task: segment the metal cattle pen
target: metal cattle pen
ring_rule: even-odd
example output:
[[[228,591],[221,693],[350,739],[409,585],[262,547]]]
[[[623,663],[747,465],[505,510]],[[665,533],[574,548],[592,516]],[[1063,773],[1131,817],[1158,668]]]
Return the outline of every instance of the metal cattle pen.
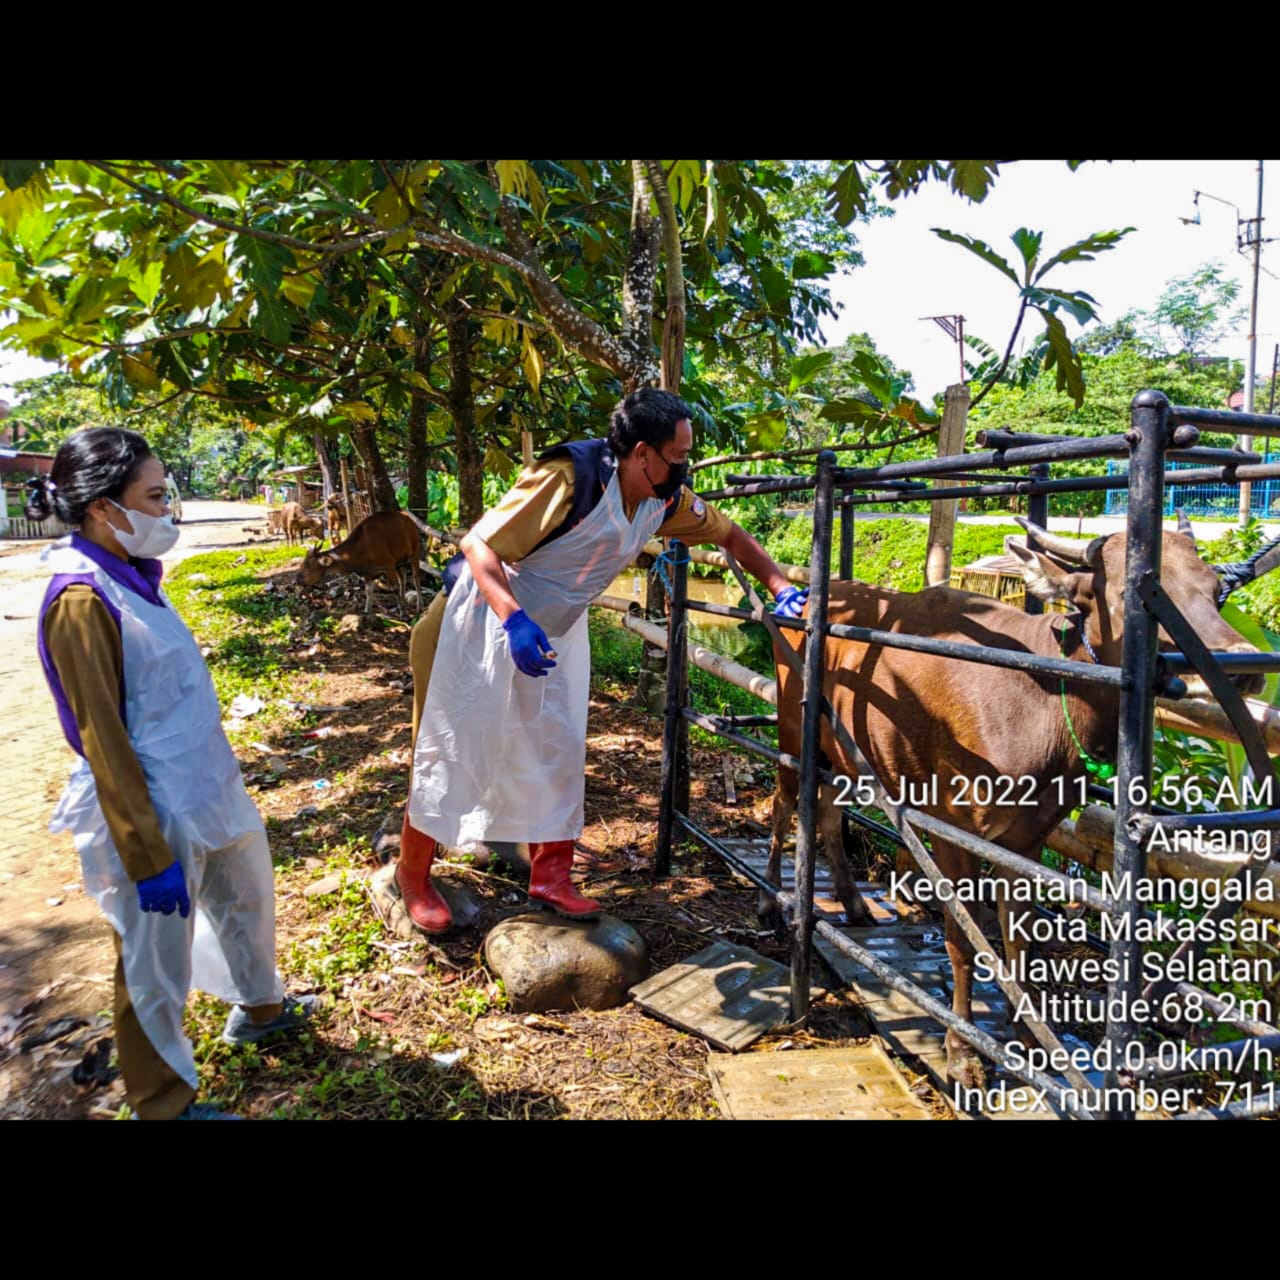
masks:
[[[1153,823],[1167,811],[1151,800],[1155,697],[1186,694],[1178,672],[1199,672],[1231,721],[1264,797],[1275,774],[1260,731],[1228,674],[1234,670],[1280,671],[1280,655],[1234,656],[1210,653],[1159,585],[1165,489],[1280,476],[1280,464],[1259,464],[1256,454],[1198,446],[1200,428],[1280,437],[1280,418],[1173,406],[1161,392],[1145,391],[1133,399],[1128,432],[1089,438],[988,431],[977,436],[987,451],[859,469],[839,468],[831,451],[819,455],[813,477],[728,477],[728,488],[704,496],[723,499],[769,493],[815,493],[808,621],[773,620],[752,595],[753,610],[703,605],[687,598],[687,558],[678,540],[671,543],[668,676],[656,875],[669,875],[672,845],[681,829],[775,899],[792,924],[792,1016],[801,1020],[809,1010],[811,938],[815,932],[1020,1079],[1043,1091],[1057,1111],[1095,1119],[1079,1100],[1083,1077],[1071,1067],[1064,1071],[1069,1088],[1011,1056],[991,1037],[813,912],[818,782],[832,779],[819,760],[823,716],[848,756],[873,783],[877,803],[890,817],[892,828],[850,809],[849,818],[908,847],[924,875],[948,887],[919,836],[934,833],[989,861],[1046,884],[1067,879],[1061,873],[906,805],[894,806],[822,694],[827,636],[1118,686],[1122,691],[1118,745],[1113,880],[1120,890],[1112,897],[1091,889],[1085,896],[1089,907],[1133,924],[1144,912],[1140,887],[1147,879],[1146,844]],[[840,576],[851,577],[855,507],[897,501],[937,501],[977,495],[1026,495],[1032,520],[1045,527],[1052,493],[1128,488],[1125,627],[1120,668],[829,623],[827,611],[835,512],[840,512]],[[797,760],[741,730],[770,718],[702,715],[687,704],[687,621],[690,608],[804,630],[802,752]],[[687,750],[682,741],[689,722],[799,774],[794,893],[776,889],[687,813]],[[1127,1012],[1138,998],[1194,997],[1212,1011],[1223,1003],[1194,984],[1167,979],[1142,986],[1139,940],[1120,928],[1110,950],[1122,976],[1108,985],[1104,1041],[1119,1065],[1136,1030]],[[1275,851],[1276,812],[1239,811],[1214,815],[1213,828],[1270,830],[1268,854],[1241,866],[1232,879],[1245,880],[1263,870]],[[1110,1068],[1101,1115],[1132,1119],[1131,1086],[1170,1072]],[[1049,480],[1047,467],[1056,460],[1117,457],[1129,459],[1128,474]],[[1185,1113],[1186,1118],[1240,1118],[1280,1111],[1275,1089],[1269,1099]],[[976,946],[986,943],[964,904],[950,892],[943,903]],[[1227,1012],[1222,1020],[1251,1036],[1275,1037],[1276,1026]],[[1048,1024],[1032,1021],[1029,1028],[1046,1049],[1063,1048]],[[1240,908],[1226,892],[1206,917],[1219,921]],[[1196,960],[1204,944],[1184,941],[1174,955]],[[1158,633],[1162,625],[1180,651],[1158,653]],[[961,477],[966,484],[927,487],[922,477]],[[1021,987],[1001,977],[1000,984],[1012,1002],[1022,997]],[[1165,471],[1171,458],[1204,466]],[[1155,1020],[1176,1033],[1178,1018],[1162,1015]],[[1004,479],[1010,469],[1028,467],[1026,478]]]

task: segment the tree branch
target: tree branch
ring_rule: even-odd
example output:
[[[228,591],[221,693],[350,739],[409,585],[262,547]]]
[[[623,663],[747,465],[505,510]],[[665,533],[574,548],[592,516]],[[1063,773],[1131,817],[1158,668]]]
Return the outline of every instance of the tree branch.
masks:
[[[409,228],[407,224],[392,229],[375,231],[362,236],[331,242],[314,242],[221,219],[188,204],[167,193],[124,176],[102,160],[84,160],[86,164],[98,169],[137,192],[150,202],[167,204],[195,220],[248,237],[276,243],[301,252],[316,254],[344,254],[380,241]]]
[[[1029,300],[1024,298],[1003,360],[997,371],[991,377],[978,395],[974,398],[969,407],[970,413],[978,405],[999,381],[1009,365],[1016,340],[1029,305]]]
[[[661,387],[678,394],[682,377],[685,337],[685,294],[680,231],[665,174],[658,160],[644,160],[643,164],[657,200],[661,219],[666,271],[666,312],[663,329],[661,367]]]

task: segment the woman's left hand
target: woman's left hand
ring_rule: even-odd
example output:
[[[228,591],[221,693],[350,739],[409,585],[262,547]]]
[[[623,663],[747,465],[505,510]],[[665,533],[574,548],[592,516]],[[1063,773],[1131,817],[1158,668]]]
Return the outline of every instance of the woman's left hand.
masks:
[[[137,882],[137,888],[141,910],[145,912],[158,911],[166,916],[171,915],[176,907],[184,920],[190,916],[190,901],[181,864],[176,860],[165,871]]]

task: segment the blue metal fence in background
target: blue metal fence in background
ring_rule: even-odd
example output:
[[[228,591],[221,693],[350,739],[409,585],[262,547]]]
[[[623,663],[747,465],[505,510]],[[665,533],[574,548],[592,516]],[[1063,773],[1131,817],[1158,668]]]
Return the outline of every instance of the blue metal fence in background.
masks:
[[[1166,489],[1164,515],[1174,517],[1176,507],[1182,509],[1188,517],[1196,516],[1226,520],[1233,519],[1239,512],[1239,486],[1216,482]],[[1258,519],[1273,519],[1280,516],[1280,478],[1252,482],[1251,509]],[[1105,515],[1127,515],[1128,490],[1120,489],[1106,491]],[[1108,475],[1127,474],[1127,464],[1108,461]],[[1165,464],[1168,470],[1186,469],[1204,465],[1195,463],[1170,462]],[[1265,462],[1280,461],[1280,454],[1266,453]]]

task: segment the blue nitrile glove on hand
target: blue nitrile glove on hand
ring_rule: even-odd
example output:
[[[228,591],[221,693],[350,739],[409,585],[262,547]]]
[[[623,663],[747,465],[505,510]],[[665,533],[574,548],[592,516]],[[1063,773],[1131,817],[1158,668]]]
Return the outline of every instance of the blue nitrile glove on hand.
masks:
[[[145,912],[158,911],[166,916],[171,915],[176,907],[184,919],[190,915],[190,901],[181,864],[176,860],[165,871],[136,883],[141,910]]]
[[[508,635],[512,659],[520,671],[531,677],[545,676],[548,669],[555,667],[556,662],[542,655],[552,652],[552,647],[544,631],[522,610],[517,610],[502,624]]]
[[[809,594],[809,588],[799,588],[795,586],[788,586],[776,598],[776,603],[773,612],[775,617],[790,619],[795,619],[801,616]]]

